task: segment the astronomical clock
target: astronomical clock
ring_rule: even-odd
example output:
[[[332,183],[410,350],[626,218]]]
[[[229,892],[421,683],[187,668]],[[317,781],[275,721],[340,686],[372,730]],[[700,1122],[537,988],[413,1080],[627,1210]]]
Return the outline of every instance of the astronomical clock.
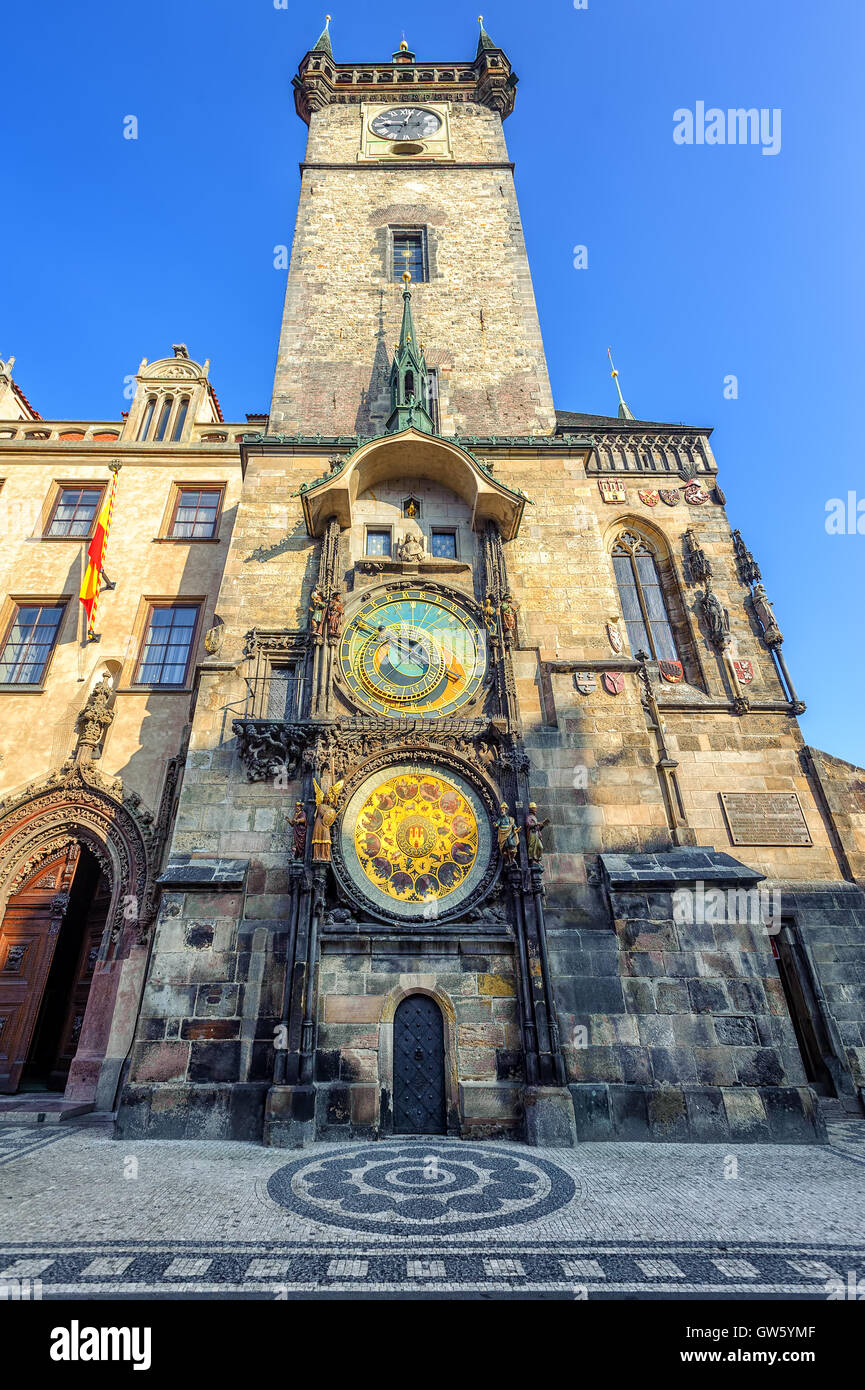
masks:
[[[420,587],[389,591],[368,600],[348,623],[340,644],[340,666],[343,680],[354,698],[369,711],[382,716],[436,718],[453,715],[474,698],[482,684],[486,669],[485,643],[479,625],[460,601]]]

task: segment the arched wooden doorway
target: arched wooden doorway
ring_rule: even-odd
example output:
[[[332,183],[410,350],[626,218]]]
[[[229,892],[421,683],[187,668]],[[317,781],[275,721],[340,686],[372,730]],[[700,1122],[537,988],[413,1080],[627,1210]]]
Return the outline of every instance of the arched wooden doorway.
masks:
[[[38,868],[8,900],[0,929],[0,1092],[8,1094],[18,1091],[64,1091],[77,1048],[96,964],[102,951],[111,896],[109,884],[96,857],[86,847],[73,843]]]
[[[444,1026],[442,1013],[434,999],[425,994],[411,994],[400,1003],[395,1012],[393,1028],[394,1084],[393,1110],[395,1134],[446,1134],[445,1067]]]

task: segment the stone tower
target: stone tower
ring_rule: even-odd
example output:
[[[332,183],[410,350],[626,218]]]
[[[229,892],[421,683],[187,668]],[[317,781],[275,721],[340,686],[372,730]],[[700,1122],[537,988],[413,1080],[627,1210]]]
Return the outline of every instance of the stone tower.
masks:
[[[420,64],[404,43],[387,64],[336,64],[327,31],[302,61],[295,82],[296,109],[309,128],[273,392],[271,429],[285,433],[340,435],[379,433],[388,415],[384,362],[398,328],[403,251],[410,249],[416,309],[422,324],[427,360],[438,376],[439,418],[444,433],[552,433],[555,417],[503,123],[513,108],[517,80],[504,53],[483,35],[474,62]]]
[[[621,396],[615,417],[554,411],[502,129],[517,86],[507,57],[482,29],[474,62],[420,63],[404,44],[387,63],[337,64],[327,29],[300,63],[294,95],[309,135],[268,429],[241,442],[243,484],[215,613],[220,638],[199,666],[196,708],[144,1000],[119,1118],[120,1134],[259,1137],[276,1146],[408,1132],[561,1144],[608,1138],[813,1140],[821,1134],[818,1094],[854,1104],[863,1084],[865,805],[861,772],[805,746],[795,717],[803,708],[782,654],[783,637],[755,560],[728,521],[708,429],[636,419]]]

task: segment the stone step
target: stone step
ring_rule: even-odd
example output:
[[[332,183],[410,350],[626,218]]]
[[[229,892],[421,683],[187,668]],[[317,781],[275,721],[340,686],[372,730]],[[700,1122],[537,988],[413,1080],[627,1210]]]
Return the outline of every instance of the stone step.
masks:
[[[7,1123],[19,1125],[56,1124],[85,1115],[93,1110],[92,1103],[75,1103],[67,1101],[62,1097],[33,1096],[26,1094],[0,1098],[0,1123]]]

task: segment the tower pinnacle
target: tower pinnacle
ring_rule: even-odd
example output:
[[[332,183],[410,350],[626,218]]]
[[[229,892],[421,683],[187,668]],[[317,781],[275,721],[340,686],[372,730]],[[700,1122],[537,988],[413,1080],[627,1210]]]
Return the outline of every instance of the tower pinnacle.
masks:
[[[616,386],[619,402],[618,415],[620,419],[634,420],[635,418],[624,400],[618,378],[619,375],[614,366],[611,355],[611,350],[608,346],[608,356],[611,367],[611,374]]]
[[[497,47],[483,27],[483,16],[479,14],[478,21],[480,27],[480,31],[476,56],[477,58],[484,51],[493,50]]]
[[[328,13],[325,20],[325,26],[322,32],[311,51],[323,51],[333,59],[333,54],[329,30],[329,24],[331,21],[331,17]]]
[[[423,346],[419,342],[414,325],[411,302],[411,276],[407,268],[403,274],[403,314],[399,341],[395,346],[391,375],[392,410],[386,426],[386,433],[395,433],[412,426],[426,433],[434,433],[432,418],[429,412],[429,388]]]

